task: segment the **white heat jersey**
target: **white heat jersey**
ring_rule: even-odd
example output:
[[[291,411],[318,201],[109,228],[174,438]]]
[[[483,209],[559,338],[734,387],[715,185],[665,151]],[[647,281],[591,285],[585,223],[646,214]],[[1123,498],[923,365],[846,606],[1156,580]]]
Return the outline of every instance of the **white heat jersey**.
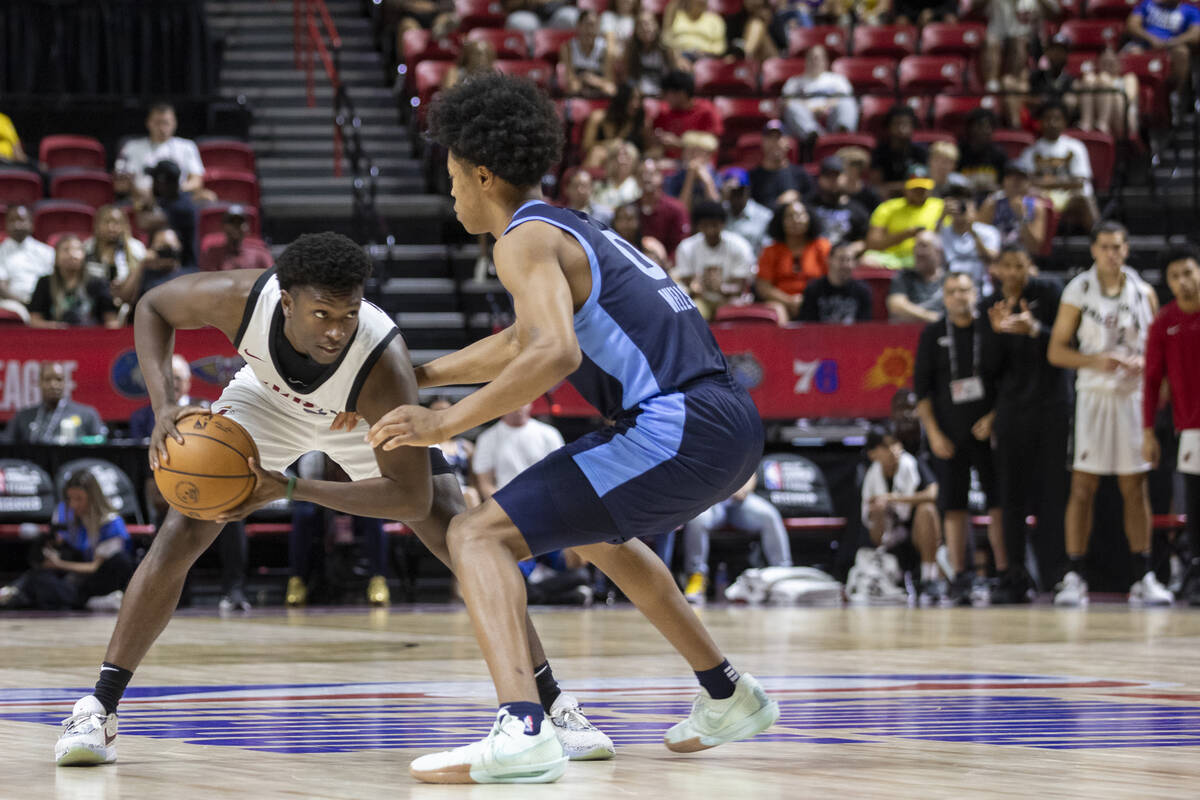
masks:
[[[234,383],[249,381],[267,389],[262,394],[268,397],[275,408],[298,418],[311,421],[332,417],[343,411],[355,411],[358,395],[370,371],[398,332],[393,320],[374,304],[365,301],[361,304],[357,330],[337,361],[310,385],[300,385],[280,374],[276,350],[277,342],[271,331],[280,330],[283,315],[281,293],[275,269],[271,267],[257,280],[247,300],[244,314],[234,344],[246,364],[234,377]]]
[[[1079,308],[1081,316],[1077,334],[1079,352],[1086,355],[1113,352],[1123,355],[1144,356],[1148,331],[1154,315],[1149,298],[1151,288],[1130,267],[1121,267],[1125,278],[1118,296],[1104,296],[1095,266],[1070,281],[1062,293],[1061,302]],[[1125,394],[1132,394],[1140,390],[1142,383],[1141,374],[1122,370],[1107,372],[1081,367],[1077,372],[1076,390]]]

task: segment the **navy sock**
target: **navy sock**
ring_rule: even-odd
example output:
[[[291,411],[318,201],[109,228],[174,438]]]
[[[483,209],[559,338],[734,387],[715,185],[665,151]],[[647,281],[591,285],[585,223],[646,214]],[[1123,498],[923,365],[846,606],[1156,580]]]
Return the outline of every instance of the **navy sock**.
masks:
[[[523,721],[526,727],[525,734],[530,735],[539,735],[544,716],[543,707],[538,703],[530,702],[513,702],[500,704],[500,710],[505,710],[512,716]]]
[[[540,701],[544,710],[548,713],[555,701],[562,692],[553,674],[548,661],[534,668],[534,675]]]
[[[1132,554],[1134,569],[1134,581],[1140,581],[1147,573],[1151,571],[1151,555],[1149,552]]]
[[[730,664],[726,658],[717,666],[711,669],[694,672],[700,684],[714,700],[726,699],[734,693],[736,683],[741,675]]]
[[[103,705],[108,714],[114,713],[121,698],[133,674],[131,671],[107,662],[103,662],[99,679],[95,685],[93,694]]]
[[[1074,556],[1069,554],[1068,559],[1068,571],[1073,571],[1086,580],[1085,576],[1086,556],[1082,555]]]

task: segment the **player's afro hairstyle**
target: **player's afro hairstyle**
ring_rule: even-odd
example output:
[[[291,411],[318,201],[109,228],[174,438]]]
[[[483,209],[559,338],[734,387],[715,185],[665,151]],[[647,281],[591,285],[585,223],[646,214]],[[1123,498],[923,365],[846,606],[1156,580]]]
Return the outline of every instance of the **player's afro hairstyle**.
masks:
[[[288,290],[296,286],[313,286],[328,290],[336,294],[348,293],[362,286],[373,272],[373,263],[362,247],[347,237],[333,232],[302,235],[286,248],[276,261],[277,278],[281,289]]]
[[[538,185],[542,178],[561,157],[563,142],[562,126],[554,106],[547,96],[532,83],[524,79],[495,73],[487,73],[467,80],[438,94],[429,110],[427,136],[450,151],[457,158],[488,169],[514,187],[525,188]]]

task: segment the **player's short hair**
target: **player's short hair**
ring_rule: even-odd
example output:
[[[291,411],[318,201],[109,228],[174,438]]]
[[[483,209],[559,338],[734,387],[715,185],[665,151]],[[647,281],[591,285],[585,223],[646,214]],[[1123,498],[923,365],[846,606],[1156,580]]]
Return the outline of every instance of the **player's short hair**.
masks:
[[[314,234],[305,234],[299,237],[288,246],[276,261],[276,274],[281,289],[289,291],[294,287],[301,286],[319,287],[337,294],[348,293],[362,286],[373,272],[373,263],[362,247],[344,235],[328,231]]]
[[[539,185],[543,176],[560,160],[563,144],[562,124],[551,100],[529,80],[497,73],[486,73],[469,79],[438,94],[429,110],[427,136],[447,149],[455,157],[485,168],[515,187],[524,188]]]
[[[1100,235],[1107,234],[1121,234],[1127,243],[1129,239],[1128,229],[1121,223],[1114,220],[1105,220],[1097,224],[1091,231],[1090,241],[1093,245],[1097,241]]]
[[[1171,264],[1178,261],[1192,260],[1200,265],[1200,252],[1195,245],[1189,243],[1171,246],[1167,251],[1163,263],[1163,271]]]
[[[692,211],[691,220],[693,226],[697,226],[701,222],[707,220],[718,220],[723,223],[726,221],[727,217],[726,211],[721,203],[715,201],[705,200],[695,204]]]

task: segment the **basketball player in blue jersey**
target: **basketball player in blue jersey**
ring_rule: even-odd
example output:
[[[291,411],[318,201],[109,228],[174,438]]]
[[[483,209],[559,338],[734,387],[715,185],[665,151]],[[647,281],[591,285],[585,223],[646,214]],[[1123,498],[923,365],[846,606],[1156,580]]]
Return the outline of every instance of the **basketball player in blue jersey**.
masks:
[[[117,705],[135,669],[168,622],[176,606],[187,572],[227,522],[279,498],[301,500],[356,515],[404,520],[439,559],[450,564],[445,541],[448,521],[465,507],[458,481],[438,449],[406,448],[386,452],[365,445],[359,418],[375,422],[400,399],[415,404],[418,392],[407,350],[389,315],[363,299],[363,283],[374,267],[362,248],[342,235],[324,233],[302,236],[289,246],[272,269],[204,273],[179,277],[152,290],[139,303],[134,324],[139,362],[157,420],[148,451],[152,468],[170,468],[164,443],[168,435],[183,443],[175,422],[200,408],[177,405],[170,370],[174,330],[213,326],[225,333],[246,362],[211,409],[240,423],[255,441],[260,463],[249,460],[258,480],[251,498],[216,521],[192,520],[172,508],[128,586],[95,690],[76,703],[56,747],[56,763],[66,766],[104,763],[116,760]],[[534,631],[531,654],[547,710],[568,754],[577,759],[612,758],[612,742],[585,719],[574,699],[559,690]],[[350,475],[350,483],[289,478],[279,471],[311,450],[323,451]]]
[[[372,425],[368,441],[385,450],[434,444],[528,403],[567,378],[612,424],[555,452],[511,481],[487,502],[454,518],[446,535],[456,574],[501,703],[492,732],[479,743],[415,759],[409,771],[428,783],[550,782],[562,775],[566,760],[554,734],[546,728],[527,654],[524,587],[517,560],[569,546],[608,575],[690,664],[703,688],[688,718],[666,732],[666,747],[677,752],[696,751],[758,734],[778,719],[779,710],[750,675],[737,674],[687,604],[664,563],[636,537],[670,531],[737,491],[755,470],[763,448],[762,424],[748,394],[732,380],[721,352],[696,307],[664,272],[611,230],[580,213],[550,206],[541,199],[540,180],[561,155],[561,125],[551,101],[527,81],[487,74],[440,93],[429,113],[431,139],[446,147],[456,214],[470,234],[494,233],[496,274],[514,299],[516,321],[510,328],[416,369],[419,386],[487,383],[456,404],[438,412],[405,403]]]

